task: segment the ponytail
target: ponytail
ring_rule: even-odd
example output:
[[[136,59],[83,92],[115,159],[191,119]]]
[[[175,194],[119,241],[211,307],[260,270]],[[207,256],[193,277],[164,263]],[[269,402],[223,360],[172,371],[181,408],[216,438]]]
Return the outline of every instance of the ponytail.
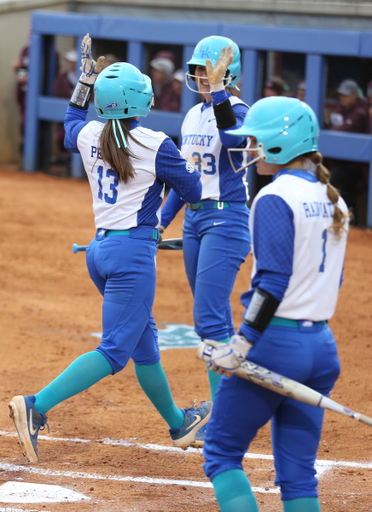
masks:
[[[130,139],[140,146],[145,147],[142,143],[138,142],[130,133],[129,120],[127,117],[126,119],[114,120],[109,119],[101,133],[99,144],[102,158],[116,173],[118,177],[118,180],[127,183],[129,179],[133,179],[136,173],[130,159],[131,158],[139,159],[139,156],[133,154],[127,145],[127,141]],[[116,136],[116,130],[114,130],[115,122],[119,125],[119,132]],[[118,147],[118,142],[120,143],[120,147]]]
[[[323,164],[323,155],[319,152],[311,152],[301,156],[300,158],[310,160],[315,166],[315,175],[319,181],[327,186],[327,196],[334,206],[333,223],[332,228],[337,239],[340,239],[343,231],[345,231],[345,222],[349,215],[343,212],[337,203],[339,199],[340,195],[336,188],[330,183],[330,174],[327,168]]]

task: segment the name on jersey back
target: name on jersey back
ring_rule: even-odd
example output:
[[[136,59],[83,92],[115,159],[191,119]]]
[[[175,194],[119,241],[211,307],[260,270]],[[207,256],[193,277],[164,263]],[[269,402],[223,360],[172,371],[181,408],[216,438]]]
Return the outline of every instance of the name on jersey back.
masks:
[[[328,218],[333,217],[334,211],[334,205],[330,202],[323,202],[314,201],[310,202],[302,202],[304,208],[306,217],[321,217]]]

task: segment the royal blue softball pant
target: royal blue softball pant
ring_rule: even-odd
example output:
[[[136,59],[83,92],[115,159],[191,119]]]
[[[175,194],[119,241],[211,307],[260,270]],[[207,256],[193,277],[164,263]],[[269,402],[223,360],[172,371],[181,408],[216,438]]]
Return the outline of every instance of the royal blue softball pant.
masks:
[[[205,464],[203,466],[206,474],[211,480],[220,473],[234,469],[242,469],[242,459],[258,430],[271,419],[272,442],[276,473],[275,484],[281,486],[282,500],[289,500],[308,497],[317,497],[317,482],[314,466],[321,433],[324,410],[283,396],[238,377],[222,377],[216,394],[211,418],[208,425],[204,449]],[[249,352],[247,358],[251,361],[306,385],[325,395],[329,394],[340,372],[340,368],[335,341],[328,325],[305,327],[300,324],[299,328],[269,326]]]
[[[86,256],[88,269],[91,278],[100,292],[103,296],[102,317],[102,340],[97,350],[103,354],[112,366],[114,374],[124,368],[131,357],[136,364],[143,365],[151,365],[156,363],[160,360],[155,322],[152,313],[152,308],[155,294],[156,274],[156,242],[149,237],[145,237],[146,230],[135,228],[133,234],[108,236],[101,239],[93,239],[88,248]]]
[[[230,207],[225,209],[191,210],[186,207],[183,231],[183,250],[186,273],[194,298],[194,320],[196,333],[203,339],[221,340],[231,336],[235,333],[230,302],[230,297],[236,277],[241,265],[245,260],[250,250],[250,237],[248,225],[249,211],[244,203],[230,203]]]

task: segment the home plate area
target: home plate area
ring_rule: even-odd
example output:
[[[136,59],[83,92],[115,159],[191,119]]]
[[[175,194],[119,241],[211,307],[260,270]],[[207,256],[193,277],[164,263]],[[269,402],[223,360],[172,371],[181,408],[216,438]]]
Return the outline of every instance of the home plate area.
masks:
[[[78,447],[90,448],[93,457],[116,447],[114,458],[104,468],[97,471],[93,463],[91,469],[78,464],[66,463],[62,464],[41,462],[36,464],[22,463],[9,463],[9,459],[0,461],[0,474],[4,483],[0,484],[0,512],[110,511],[127,511],[150,512],[169,510],[168,500],[177,505],[176,511],[199,510],[217,511],[212,485],[202,474],[200,467],[203,461],[201,449],[189,448],[185,451],[173,447],[154,444],[141,444],[134,440],[112,439],[103,439],[96,441],[86,439],[60,438],[40,435],[40,445],[45,449],[63,444]],[[352,510],[353,502],[359,497],[353,486],[353,475],[362,473],[370,482],[372,464],[343,461],[318,460],[316,466],[322,497],[322,510]],[[282,509],[279,490],[274,484],[275,474],[272,455],[247,453],[244,459],[244,468],[251,481],[261,512],[277,512]],[[132,462],[146,457],[148,473],[140,474]],[[13,432],[1,430],[0,435],[6,438],[15,437]],[[114,462],[120,459],[129,463],[120,466]],[[323,485],[333,491],[322,492]],[[193,463],[199,469],[195,472],[192,467]],[[331,507],[331,502],[342,505]]]

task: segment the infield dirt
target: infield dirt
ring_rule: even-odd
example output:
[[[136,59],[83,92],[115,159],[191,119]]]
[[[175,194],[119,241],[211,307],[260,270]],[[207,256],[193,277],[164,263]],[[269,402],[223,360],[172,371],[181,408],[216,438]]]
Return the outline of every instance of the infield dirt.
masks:
[[[76,503],[41,503],[9,505],[21,510],[76,511],[139,511],[143,512],[218,511],[212,488],[114,480],[121,477],[143,477],[183,481],[208,482],[201,467],[203,459],[201,452],[168,452],[140,447],[148,443],[171,447],[167,426],[153,408],[137,383],[132,362],[116,376],[107,378],[81,394],[59,405],[49,413],[50,437],[91,440],[91,443],[39,440],[40,461],[36,464],[28,464],[16,442],[14,424],[7,417],[7,402],[16,394],[35,394],[81,354],[94,349],[98,343],[91,333],[101,331],[101,298],[88,276],[83,252],[73,256],[71,249],[73,242],[86,246],[94,235],[91,193],[87,182],[53,177],[38,173],[33,175],[8,167],[0,170],[1,193],[0,200],[1,229],[0,292],[1,336],[0,349],[1,380],[0,434],[0,484],[9,480],[60,485],[78,491],[89,497],[88,501]],[[372,231],[355,229],[350,231],[343,284],[336,313],[330,324],[338,343],[342,373],[330,398],[372,417]],[[318,460],[357,462],[355,467],[337,465],[320,476],[319,489],[322,512],[359,512],[372,510],[372,468],[362,468],[357,465],[372,463],[372,429],[335,413],[326,412]],[[183,267],[182,251],[158,251],[157,259],[158,277],[154,313],[159,328],[176,323],[192,325],[192,298]],[[210,398],[205,366],[196,360],[194,349],[171,349],[160,353],[176,403],[181,407],[190,407],[195,397],[198,401]],[[273,491],[275,474],[272,460],[245,459],[244,468],[253,486]],[[252,259],[250,255],[240,271],[231,299],[236,327],[241,317],[240,294],[248,289]],[[270,429],[268,425],[261,430],[249,449],[252,454],[271,454]],[[256,493],[261,512],[281,511],[280,494]],[[164,234],[166,238],[182,237],[182,211]],[[105,438],[128,441],[128,447],[102,443]],[[85,478],[89,474],[103,475],[109,479]]]

